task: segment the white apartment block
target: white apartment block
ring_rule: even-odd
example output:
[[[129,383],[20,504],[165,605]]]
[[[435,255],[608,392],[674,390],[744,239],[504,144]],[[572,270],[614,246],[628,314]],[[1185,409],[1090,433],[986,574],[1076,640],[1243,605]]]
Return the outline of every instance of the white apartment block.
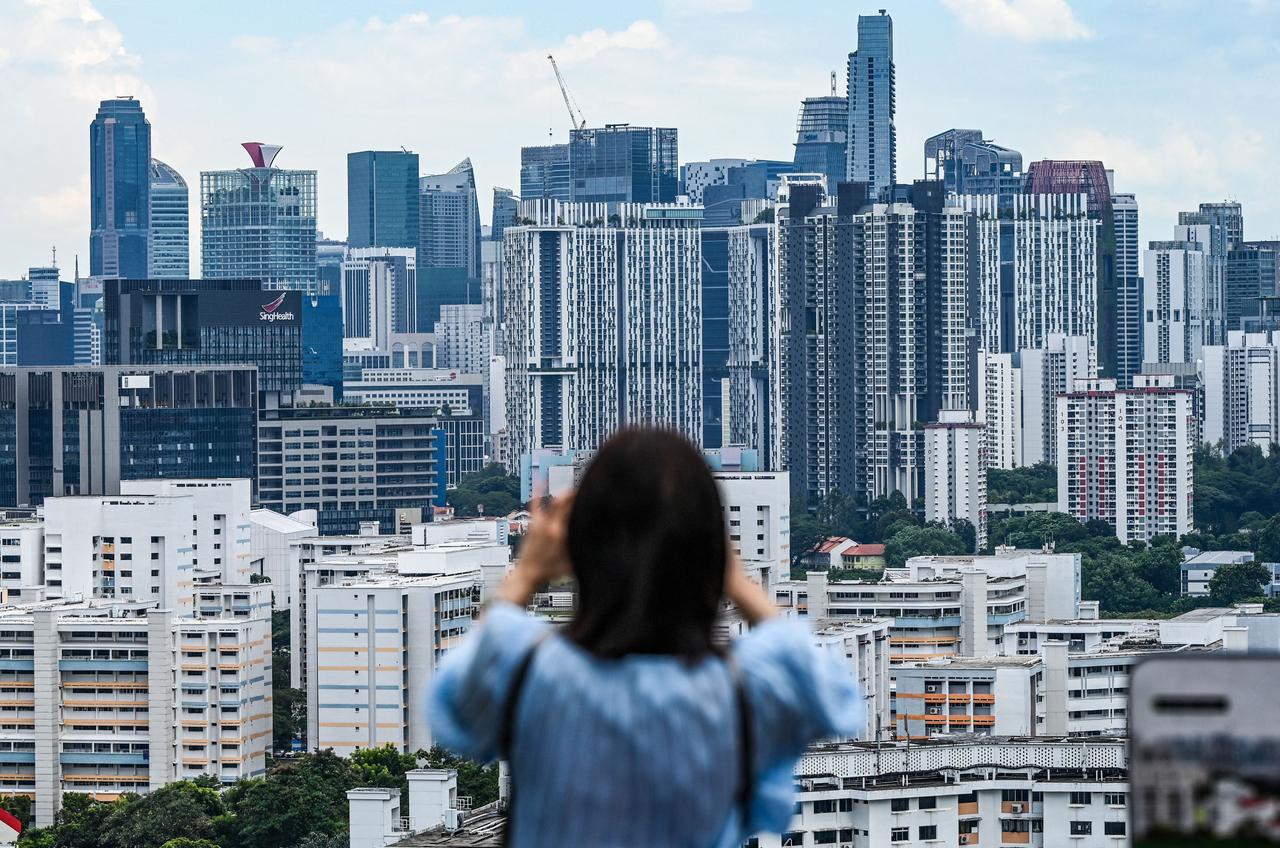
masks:
[[[1073,391],[1058,397],[1058,509],[1083,522],[1096,518],[1113,525],[1122,543],[1148,540],[1157,535],[1182,536],[1192,528],[1192,460],[1196,429],[1191,391],[1173,388],[1173,377],[1166,375],[1135,375],[1133,389],[1117,390],[1115,379],[1077,381]]]
[[[1203,345],[1213,343],[1215,320],[1220,321],[1220,312],[1216,319],[1211,310],[1211,277],[1208,257],[1203,246],[1196,241],[1152,241],[1144,255],[1143,316],[1143,362],[1174,363],[1194,363],[1200,358]]]
[[[440,317],[433,328],[437,339],[435,354],[437,367],[469,373],[483,374],[487,370],[492,352],[490,348],[490,331],[484,317],[485,306],[481,304],[441,304]]]
[[[483,373],[466,373],[440,368],[363,368],[358,378],[343,380],[343,400],[360,404],[383,404],[432,410],[448,407],[452,415],[479,415],[485,378]]]
[[[296,602],[301,568],[301,541],[317,536],[315,511],[305,510],[287,516],[269,509],[259,508],[250,512],[251,572],[267,578],[274,596],[274,603],[279,608],[292,608]]]
[[[363,577],[344,579],[316,589],[308,609],[311,638],[306,645],[310,673],[307,680],[308,744],[313,749],[331,748],[344,757],[358,749],[390,744],[403,752],[429,749],[433,738],[425,717],[425,698],[440,659],[461,641],[478,611],[482,578],[479,570],[469,572],[412,577],[392,572],[372,572]]]
[[[891,738],[893,732],[889,648],[891,620],[874,618],[859,620],[826,620],[814,622],[813,642],[816,647],[844,665],[862,697],[865,710],[864,724],[852,738],[863,740],[885,740]]]
[[[890,659],[893,664],[959,656],[992,656],[1004,653],[1005,625],[1018,622],[1079,618],[1081,555],[1000,549],[992,556],[914,557],[901,569],[887,569],[881,581],[829,581],[826,572],[810,572],[806,581],[779,581],[772,590],[775,601],[785,612],[818,621],[875,618],[891,618]]]
[[[800,792],[796,812],[786,833],[761,836],[747,843],[758,847],[835,845],[856,848],[931,848],[938,845],[1026,845],[1044,848],[1114,848],[1125,843],[1128,807],[1125,740],[1099,738],[1084,746],[1075,739],[1020,739],[994,737],[904,744],[847,743],[816,746],[802,757],[795,771]]]
[[[987,453],[988,467],[1003,469],[1017,468],[1025,464],[1022,457],[1023,434],[1021,369],[1016,365],[1014,354],[990,353],[979,351],[977,375],[978,382],[976,420],[985,424],[988,436]]]
[[[757,575],[760,582],[767,590],[775,581],[789,577],[790,557],[790,478],[788,472],[742,472],[721,471],[712,473],[719,488],[731,548],[739,555],[745,568]]]
[[[44,596],[43,574],[44,552],[44,523],[38,519],[0,522],[0,605],[18,604],[37,600]]]
[[[770,224],[727,228],[726,236],[729,315],[729,385],[727,395],[729,399],[728,431],[722,445],[741,445],[759,450],[762,468],[779,468],[780,449],[778,429],[774,417],[780,398],[776,274],[775,260],[777,229]]]
[[[1000,208],[1000,197],[964,195],[959,200],[976,215],[976,258],[979,298],[979,349],[990,353],[1045,347],[1050,334],[1085,336],[1090,350],[1097,351],[1099,218],[1090,216],[1087,194],[1028,194],[1012,196],[1011,220]],[[1012,225],[1012,303],[1002,297],[1001,227]],[[1008,344],[1002,346],[1002,328],[1008,325]]]
[[[1203,440],[1213,445],[1221,444],[1226,453],[1248,444],[1255,444],[1267,453],[1272,444],[1280,443],[1280,331],[1265,333],[1248,333],[1229,331],[1224,345],[1206,345],[1202,351],[1202,381],[1205,401]]]
[[[926,520],[948,525],[958,520],[968,520],[976,530],[976,546],[979,551],[987,545],[987,470],[985,424],[974,422],[972,412],[961,410],[942,410],[939,422],[925,425],[925,478],[924,495]]]
[[[163,479],[146,481],[120,481],[121,495],[192,496],[191,556],[196,582],[248,583],[251,571],[251,546],[250,510],[252,483],[247,479]]]
[[[35,824],[50,825],[65,793],[85,793],[106,801],[128,792],[149,792],[179,779],[210,775],[225,783],[263,774],[272,731],[270,617],[179,618],[153,604],[96,600],[72,603],[54,602],[0,608],[0,688],[8,693],[0,711],[0,756],[7,755],[2,784],[5,793],[34,796]],[[245,587],[230,592],[232,598],[253,594]]]
[[[520,456],[540,448],[597,448],[611,432],[625,425],[660,425],[672,427],[697,442],[701,435],[701,208],[671,205],[570,203],[544,200],[520,202],[520,216],[535,223],[505,229],[503,299],[505,313],[506,405],[511,455]]]

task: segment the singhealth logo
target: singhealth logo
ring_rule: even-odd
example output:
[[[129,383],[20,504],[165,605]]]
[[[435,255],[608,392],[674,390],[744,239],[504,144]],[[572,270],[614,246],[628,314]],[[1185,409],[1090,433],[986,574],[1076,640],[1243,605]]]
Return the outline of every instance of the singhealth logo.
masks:
[[[287,292],[282,292],[277,298],[266,304],[262,305],[260,313],[260,321],[270,322],[281,321],[292,321],[296,317],[292,311],[276,312],[282,304],[286,297]]]

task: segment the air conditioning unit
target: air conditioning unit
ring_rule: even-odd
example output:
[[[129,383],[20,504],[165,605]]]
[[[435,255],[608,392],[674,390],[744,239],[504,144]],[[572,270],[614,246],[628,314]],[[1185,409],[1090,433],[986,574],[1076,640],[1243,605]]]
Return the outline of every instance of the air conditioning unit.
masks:
[[[971,838],[971,834],[959,834],[959,844],[964,845],[970,844]]]
[[[935,684],[927,684],[926,687],[926,692],[931,693],[935,693],[939,691],[939,686]]]
[[[1024,804],[1020,803],[1012,803],[1011,806],[1011,813],[1022,813],[1026,810]]]
[[[928,709],[928,714],[933,715],[941,715],[941,711],[942,712],[940,707],[932,707]]]

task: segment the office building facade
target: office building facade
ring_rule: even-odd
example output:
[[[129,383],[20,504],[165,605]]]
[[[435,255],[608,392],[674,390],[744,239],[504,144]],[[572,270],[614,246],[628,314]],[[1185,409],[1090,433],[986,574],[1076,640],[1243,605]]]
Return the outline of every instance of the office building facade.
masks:
[[[1212,292],[1214,271],[1201,243],[1194,241],[1152,241],[1145,254],[1144,317],[1144,363],[1193,363],[1199,360],[1203,347],[1213,343],[1217,321],[1212,303],[1214,296]]]
[[[571,183],[568,144],[552,144],[537,146],[526,146],[521,148],[520,195],[521,200],[547,199],[567,202],[571,200]]]
[[[1179,537],[1191,531],[1193,516],[1192,457],[1197,436],[1191,391],[1173,388],[1173,376],[1136,375],[1131,389],[1119,390],[1114,379],[1078,381],[1070,392],[1057,397],[1058,509],[1082,522],[1098,519],[1111,524],[1121,542],[1146,541],[1159,534]]]
[[[316,246],[317,172],[313,170],[288,170],[272,166],[281,147],[250,142],[244,144],[253,167],[201,173],[202,276],[207,279],[244,278],[261,280],[264,289],[314,292],[317,281]]]
[[[1239,243],[1229,252],[1227,257],[1225,319],[1227,332],[1244,330],[1243,322],[1246,318],[1257,319],[1275,310],[1274,306],[1280,297],[1280,241],[1252,241]],[[1270,310],[1264,310],[1264,300],[1274,304]]]
[[[252,366],[108,366],[64,368],[18,368],[0,374],[0,423],[7,448],[0,451],[0,505],[38,505],[51,496],[86,494],[119,494],[121,480],[171,478],[253,478],[255,431],[258,404],[257,373]]]
[[[572,130],[569,143],[570,199],[577,203],[621,203],[652,204],[673,203],[676,199],[679,181],[678,154],[678,134],[675,128],[636,127],[626,124],[612,124],[601,128]]]
[[[1113,194],[1111,198],[1110,234],[1114,249],[1114,266],[1116,315],[1115,322],[1115,376],[1120,386],[1128,386],[1134,375],[1141,372],[1144,359],[1144,281],[1140,271],[1139,210],[1134,194]]]
[[[848,57],[848,156],[847,177],[850,181],[868,183],[873,198],[896,183],[896,130],[894,124],[896,105],[896,85],[893,52],[892,18],[882,10],[876,15],[859,15],[857,26],[857,49]]]
[[[666,425],[696,441],[701,437],[702,325],[700,208],[633,204],[562,204],[552,201],[523,201],[520,218],[537,222],[507,230],[504,239],[504,348],[507,357],[506,400],[512,452],[516,457],[542,447],[595,449],[612,431],[626,425]]]
[[[481,303],[481,223],[475,177],[469,158],[444,174],[425,176],[420,179],[420,236],[417,260],[419,287],[418,310],[418,326],[430,329],[438,319],[441,304]]]
[[[386,247],[416,249],[420,238],[418,190],[419,170],[418,154],[406,151],[363,151],[347,154],[348,214],[348,245],[352,248]]]
[[[342,265],[342,301],[344,337],[369,339],[374,348],[387,348],[392,333],[415,333],[418,326],[418,281],[417,252],[412,248],[372,248],[350,248]]]
[[[150,206],[149,277],[154,278],[188,278],[190,241],[189,230],[189,201],[187,184],[178,172],[170,166],[156,159],[150,161]]]
[[[926,180],[942,181],[945,193],[961,195],[993,195],[1007,199],[1022,192],[1023,177],[1022,156],[1018,151],[998,145],[985,139],[980,129],[951,129],[926,139],[924,147],[924,172]]]
[[[797,122],[797,133],[794,148],[794,166],[797,173],[821,174],[826,180],[826,191],[834,193],[839,182],[847,180],[848,163],[849,99],[833,93],[829,96],[807,98],[803,100]]]
[[[90,250],[90,276],[140,278],[149,276],[151,128],[140,103],[131,96],[101,101],[98,111],[90,126],[90,192],[91,214]]]

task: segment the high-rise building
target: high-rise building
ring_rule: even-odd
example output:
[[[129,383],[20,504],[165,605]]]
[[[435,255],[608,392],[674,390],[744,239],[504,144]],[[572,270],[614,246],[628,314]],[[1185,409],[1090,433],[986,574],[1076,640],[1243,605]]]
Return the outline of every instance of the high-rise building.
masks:
[[[818,184],[790,184],[786,205],[778,210],[778,286],[780,402],[776,413],[781,465],[790,471],[794,493],[809,502],[834,488],[871,499],[900,490],[909,502],[923,494],[923,423],[936,420],[940,409],[976,409],[975,306],[969,281],[971,217],[962,207],[946,204],[939,183],[919,182],[903,189],[899,203],[869,203],[866,184],[842,184],[838,198],[829,199]]]
[[[1280,296],[1280,241],[1252,241],[1239,243],[1227,253],[1225,321],[1227,332],[1243,330],[1242,321],[1247,318],[1259,318],[1264,315],[1264,298],[1274,299]]]
[[[980,348],[989,353],[1007,353],[1044,346],[1050,334],[1083,335],[1096,350],[1099,337],[1098,257],[1100,221],[1089,213],[1088,194],[1027,194],[1011,197],[1009,206],[1002,210],[998,196],[961,195],[961,201],[975,213],[977,293],[981,318],[979,324]]]
[[[675,202],[679,181],[678,158],[678,134],[675,128],[638,127],[627,124],[611,124],[601,128],[572,130],[569,146],[570,186],[571,201],[582,203],[623,203],[654,204]]]
[[[242,278],[261,280],[264,289],[314,292],[317,284],[317,172],[313,170],[289,170],[273,167],[280,146],[247,141],[244,145],[253,167],[201,173],[202,245],[202,276],[207,279]]]
[[[793,163],[777,160],[751,160],[739,165],[731,166],[725,169],[723,180],[703,187],[704,226],[728,227],[761,222],[761,213],[770,208],[776,200],[783,176],[792,174],[796,171]]]
[[[794,162],[795,172],[822,174],[826,179],[826,190],[834,195],[838,183],[846,180],[848,171],[849,99],[833,93],[829,96],[814,97],[803,99],[797,122]]]
[[[938,422],[925,425],[924,439],[925,449],[924,498],[926,520],[949,525],[958,520],[968,521],[976,531],[976,552],[985,548],[987,540],[986,473],[987,468],[985,424],[975,421],[973,412],[962,410],[941,410]]]
[[[494,187],[491,213],[490,238],[500,242],[506,227],[515,226],[518,215],[518,204],[519,200],[510,188]]]
[[[90,126],[90,199],[91,203],[90,276],[144,278],[148,276],[150,205],[151,129],[139,102],[131,96],[101,101],[98,111]]]
[[[60,270],[56,265],[28,267],[27,279],[29,284],[29,301],[42,308],[50,310],[59,310],[61,306],[61,276]]]
[[[1058,509],[1082,522],[1097,519],[1110,523],[1121,542],[1147,541],[1158,534],[1180,537],[1192,530],[1192,459],[1197,431],[1191,391],[1175,388],[1173,375],[1134,375],[1132,389],[1118,389],[1115,379],[1079,380],[1071,391],[1057,398],[1058,478]]]
[[[569,144],[551,144],[538,146],[526,146],[521,148],[520,197],[525,200],[546,199],[567,202],[571,199],[570,185]]]
[[[1221,445],[1224,454],[1249,444],[1255,444],[1265,453],[1280,441],[1280,332],[1262,333],[1245,333],[1237,330],[1228,332],[1226,344],[1203,347],[1203,385],[1205,405],[1203,440],[1212,445]]]
[[[1140,269],[1139,210],[1134,194],[1113,194],[1111,198],[1111,243],[1114,248],[1114,267],[1116,316],[1115,321],[1115,375],[1120,386],[1128,386],[1133,375],[1141,372],[1144,355],[1143,282]]]
[[[416,153],[405,151],[363,151],[347,154],[348,213],[348,243],[351,248],[385,247],[394,248],[417,248],[420,236],[419,215],[419,159]]]
[[[1144,305],[1144,363],[1193,363],[1200,359],[1202,347],[1215,342],[1212,326],[1215,322],[1212,306],[1213,268],[1201,242],[1179,241],[1151,241],[1145,254]]]
[[[1021,350],[1016,357],[1021,411],[1019,417],[1021,424],[1018,434],[1020,465],[1032,465],[1042,462],[1053,464],[1057,463],[1056,410],[1056,397],[1071,390],[1078,380],[1095,378],[1097,374],[1096,354],[1086,337],[1051,334],[1046,339],[1043,347]]]
[[[325,238],[322,232],[317,231],[316,252],[317,276],[317,294],[339,296],[341,289],[341,273],[342,265],[346,258],[347,242],[342,240]]]
[[[481,303],[481,223],[475,177],[470,160],[466,159],[444,174],[425,176],[420,179],[420,235],[417,262],[420,295],[418,299],[418,326],[426,328],[434,326],[442,303]]]
[[[301,337],[302,383],[306,385],[328,386],[333,390],[335,402],[342,400],[343,376],[343,340],[344,336],[342,299],[337,293],[301,296],[301,316],[302,326]]]
[[[1022,158],[1019,152],[984,139],[982,131],[974,129],[951,129],[926,139],[924,149],[924,179],[941,181],[947,194],[996,195],[1007,199],[1021,192],[1023,183]]]
[[[11,450],[0,452],[0,505],[37,505],[53,495],[118,495],[122,480],[172,478],[253,478],[255,463],[255,423],[258,409],[257,372],[253,365],[203,366],[124,366],[10,369],[0,374],[0,432]]]
[[[349,248],[342,269],[343,335],[348,338],[369,338],[374,346],[381,349],[389,346],[389,338],[392,333],[414,333],[418,331],[417,251],[412,248]]]
[[[1244,242],[1244,229],[1242,205],[1234,201],[1216,202],[1200,203],[1196,212],[1182,212],[1179,216],[1179,224],[1211,224],[1222,228],[1223,249],[1230,250]]]
[[[270,393],[293,392],[302,386],[302,293],[292,291],[270,292],[254,279],[189,280],[185,279],[151,280],[107,280],[103,286],[104,322],[102,362],[107,365],[255,365],[258,369],[257,389]]]
[[[878,15],[859,15],[857,27],[857,49],[848,57],[848,177],[850,181],[868,183],[873,198],[896,183],[895,77],[892,18],[882,9]]]
[[[263,410],[258,423],[257,503],[285,515],[305,509],[316,511],[319,534],[356,534],[362,522],[379,522],[381,527],[395,528],[397,510],[408,509],[428,513],[433,506],[443,504],[446,483],[445,434],[433,416],[387,406],[319,406]]]
[[[150,240],[149,278],[189,278],[189,201],[187,183],[171,166],[152,158],[150,165]]]
[[[1229,254],[1243,239],[1243,218],[1240,203],[1222,203],[1202,203],[1196,212],[1180,212],[1178,225],[1174,229],[1174,241],[1195,243],[1204,257],[1205,274],[1200,312],[1203,325],[1194,331],[1204,344],[1223,344],[1227,328]]]
[[[774,227],[764,224],[724,228],[702,228],[702,340],[703,374],[702,397],[703,419],[702,446],[709,449],[734,445],[757,451],[762,469],[777,469],[777,447],[774,434],[773,408],[778,398],[774,276],[776,235]]]
[[[1022,466],[1022,434],[1023,428],[1021,370],[1016,363],[1017,355],[1009,353],[989,353],[981,350],[978,355],[978,403],[975,418],[985,425],[987,436],[987,461],[990,468],[1010,469]]]
[[[629,425],[666,425],[697,441],[701,436],[701,211],[698,207],[630,204],[564,204],[553,201],[522,201],[519,217],[536,222],[508,229],[504,237],[504,348],[507,358],[506,395],[512,454],[519,456],[540,448],[594,449],[617,428]]]
[[[490,355],[488,346],[489,334],[485,326],[484,307],[480,304],[446,304],[441,306],[440,320],[433,326],[436,339],[436,365],[440,368],[475,374],[484,374],[488,366]]]
[[[727,184],[729,169],[747,164],[751,160],[735,158],[718,158],[705,161],[687,162],[679,166],[680,178],[679,192],[687,196],[690,203],[694,205],[703,205],[703,191],[709,186]]]

